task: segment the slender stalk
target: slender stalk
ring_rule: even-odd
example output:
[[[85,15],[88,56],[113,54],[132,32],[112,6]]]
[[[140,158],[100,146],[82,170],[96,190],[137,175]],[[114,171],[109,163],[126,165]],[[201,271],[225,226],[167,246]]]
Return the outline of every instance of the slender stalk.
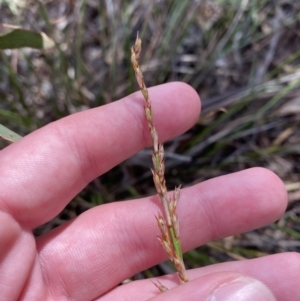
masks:
[[[175,188],[174,194],[170,197],[167,192],[165,176],[164,151],[163,144],[158,143],[158,135],[153,122],[153,116],[151,104],[148,91],[144,81],[143,75],[140,69],[138,62],[141,52],[141,40],[138,33],[135,44],[131,49],[131,60],[137,81],[145,100],[144,106],[145,114],[152,139],[153,145],[153,149],[152,160],[154,169],[152,171],[154,184],[162,203],[164,211],[164,216],[160,215],[160,214],[156,217],[162,236],[157,238],[178,272],[179,280],[181,284],[182,284],[188,281],[187,275],[183,260],[181,246],[178,217],[177,218],[176,209],[177,204],[180,194],[180,187]],[[165,291],[165,287],[159,283],[157,286],[161,291]]]

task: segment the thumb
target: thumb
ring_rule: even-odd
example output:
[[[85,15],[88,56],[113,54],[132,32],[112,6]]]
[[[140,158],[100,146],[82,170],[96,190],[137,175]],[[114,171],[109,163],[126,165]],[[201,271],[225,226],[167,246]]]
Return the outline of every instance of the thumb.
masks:
[[[276,301],[274,296],[266,285],[255,279],[240,274],[228,272],[228,273],[223,272],[221,273],[216,273],[204,276],[191,281],[183,285],[175,287],[176,288],[167,291],[150,300],[157,301],[171,300],[176,301],[182,300],[196,301]]]
[[[234,279],[229,282],[226,282],[216,287],[209,297],[208,296],[207,301],[266,301],[277,301],[269,289],[261,282],[255,279],[243,276]]]

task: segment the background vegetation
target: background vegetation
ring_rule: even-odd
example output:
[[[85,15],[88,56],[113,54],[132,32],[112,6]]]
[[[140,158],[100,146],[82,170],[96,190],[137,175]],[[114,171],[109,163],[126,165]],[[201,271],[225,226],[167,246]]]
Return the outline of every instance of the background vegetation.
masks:
[[[203,181],[209,178],[255,166],[261,166],[271,169],[282,178],[289,193],[289,205],[285,215],[277,222],[264,228],[212,242],[185,255],[187,267],[195,267],[223,261],[257,257],[284,251],[300,251],[300,159],[300,137],[299,133],[300,113],[300,4],[298,0],[202,0],[157,0],[153,1],[139,0],[79,0],[9,1],[0,0],[0,22],[17,25],[27,29],[44,32],[55,41],[55,47],[44,51],[29,49],[0,51],[0,122],[23,136],[48,123],[73,113],[114,101],[137,90],[133,71],[130,64],[130,47],[134,42],[138,30],[142,36],[144,48],[141,60],[146,83],[150,86],[177,80],[186,82],[193,86],[201,97],[203,113],[197,124],[187,133],[166,144],[167,168],[167,180],[170,189],[182,182],[184,186]],[[151,151],[145,150],[94,181],[67,206],[62,214],[46,225],[36,230],[38,236],[95,205],[155,193],[149,169]],[[171,267],[167,262],[135,276],[139,278],[170,272]],[[0,146],[5,147],[3,140]]]

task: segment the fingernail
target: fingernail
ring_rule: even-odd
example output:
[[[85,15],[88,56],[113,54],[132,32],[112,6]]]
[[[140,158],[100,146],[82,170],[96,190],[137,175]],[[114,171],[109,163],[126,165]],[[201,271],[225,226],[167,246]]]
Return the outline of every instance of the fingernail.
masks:
[[[215,290],[211,296],[207,301],[266,301],[276,301],[273,295],[267,287],[261,282],[254,279],[245,277],[235,279],[234,281],[222,285]]]

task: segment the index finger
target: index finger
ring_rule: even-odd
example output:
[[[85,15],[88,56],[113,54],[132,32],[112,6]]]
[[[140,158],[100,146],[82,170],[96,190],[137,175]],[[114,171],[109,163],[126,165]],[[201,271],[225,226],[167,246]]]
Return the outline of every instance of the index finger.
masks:
[[[8,212],[20,223],[29,228],[33,228],[49,220],[59,213],[74,196],[79,192],[92,180],[151,143],[148,127],[145,121],[143,107],[143,99],[141,93],[137,92],[117,102],[98,108],[75,114],[48,125],[27,136],[3,150],[0,155],[0,210]],[[154,121],[162,141],[185,132],[197,120],[200,109],[199,97],[192,88],[185,84],[179,83],[171,83],[148,89],[153,103]]]

